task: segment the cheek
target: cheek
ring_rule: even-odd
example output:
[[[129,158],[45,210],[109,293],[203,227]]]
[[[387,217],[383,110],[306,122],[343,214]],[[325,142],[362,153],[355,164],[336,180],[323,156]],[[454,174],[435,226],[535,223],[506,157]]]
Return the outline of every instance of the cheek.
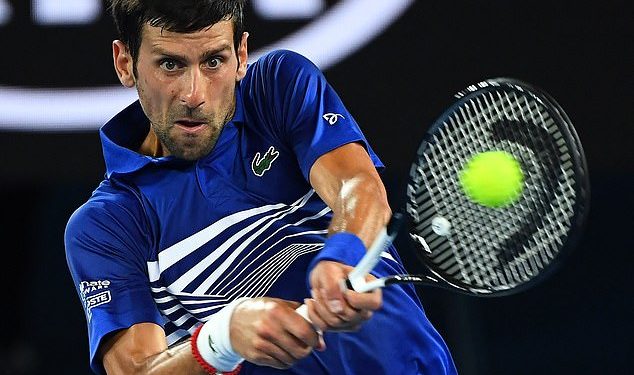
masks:
[[[143,103],[143,107],[150,118],[155,120],[159,117],[164,117],[169,110],[170,106],[177,94],[177,91],[162,82],[152,80],[144,79],[137,85],[139,97]]]
[[[147,86],[147,82],[143,81],[139,81],[137,84],[137,89],[140,102],[145,113],[151,122],[156,123],[162,117],[160,113],[160,109],[161,105],[159,100],[157,100],[156,93],[153,89]]]
[[[217,102],[221,102],[222,103],[226,102],[227,98],[233,96],[235,89],[236,82],[233,76],[229,77],[223,77],[223,79],[215,82],[210,83],[208,90],[212,91],[211,92],[211,96],[215,98]]]

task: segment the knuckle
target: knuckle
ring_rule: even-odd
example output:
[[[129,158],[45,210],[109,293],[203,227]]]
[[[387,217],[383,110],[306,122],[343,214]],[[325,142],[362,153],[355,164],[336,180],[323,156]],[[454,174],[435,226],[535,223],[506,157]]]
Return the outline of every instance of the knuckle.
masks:
[[[252,342],[253,350],[254,348],[255,353],[262,353],[266,350],[267,344],[267,342],[266,341],[261,339],[255,338]]]
[[[360,311],[356,311],[352,309],[346,309],[345,311],[340,314],[339,315],[340,318],[345,321],[349,321],[353,320],[358,319],[359,315],[360,315]]]
[[[311,353],[313,349],[313,347],[309,345],[303,345],[298,348],[298,360],[299,358],[303,358],[305,357]]]
[[[300,339],[306,342],[308,342],[313,341],[316,337],[317,335],[312,326],[306,322],[306,324],[304,324],[300,327],[298,327],[298,334]]]
[[[310,335],[305,328],[306,327],[298,327],[293,331],[293,335],[299,340],[303,342],[307,342],[310,338]]]
[[[263,338],[267,338],[265,339],[271,338],[272,334],[271,330],[270,325],[261,323],[256,325],[255,332],[257,336]]]
[[[302,348],[298,347],[296,347],[289,351],[290,356],[292,361],[295,361],[300,359],[304,357]]]
[[[326,331],[329,328],[326,322],[321,321],[319,322],[315,322],[316,327],[320,330],[322,331]]]
[[[284,306],[280,304],[275,304],[270,308],[268,312],[270,317],[278,321],[283,317],[285,316],[287,312],[287,308]]]
[[[330,317],[326,317],[325,322],[328,326],[333,327],[335,327],[339,325],[343,322],[343,320],[335,316],[328,316]]]
[[[383,304],[383,300],[381,295],[379,294],[375,299],[374,310],[381,308]]]
[[[247,359],[247,360],[256,364],[266,364],[268,360],[268,357],[261,352],[257,350],[252,350],[248,352],[248,357],[244,358]]]
[[[312,352],[312,348],[310,347],[305,347],[307,348],[302,348],[299,352],[297,358],[299,359],[303,358],[307,356]]]
[[[289,354],[285,353],[280,353],[277,357],[281,365],[284,366],[285,369],[291,367],[294,363],[295,362],[293,358]]]

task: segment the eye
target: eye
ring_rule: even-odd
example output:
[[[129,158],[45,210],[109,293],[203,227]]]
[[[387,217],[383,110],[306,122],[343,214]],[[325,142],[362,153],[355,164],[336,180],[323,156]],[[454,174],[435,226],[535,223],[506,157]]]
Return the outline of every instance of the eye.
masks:
[[[177,62],[171,59],[165,59],[160,61],[160,67],[167,71],[175,71],[179,66]]]
[[[207,60],[207,66],[210,68],[214,69],[219,67],[222,62],[222,59],[219,57],[214,57]]]

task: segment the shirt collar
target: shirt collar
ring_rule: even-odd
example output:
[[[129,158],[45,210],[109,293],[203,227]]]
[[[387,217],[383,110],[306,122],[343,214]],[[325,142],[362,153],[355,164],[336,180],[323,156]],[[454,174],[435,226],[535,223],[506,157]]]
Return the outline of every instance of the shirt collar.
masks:
[[[106,165],[106,177],[109,178],[114,174],[127,174],[138,170],[150,163],[152,158],[141,154],[132,150],[140,145],[149,130],[149,121],[145,115],[138,100],[137,100],[122,111],[100,128],[100,135],[104,157]]]
[[[236,87],[236,101],[234,114],[232,120],[229,122],[238,123],[245,123],[244,106],[242,99],[242,94],[240,88],[241,87]]]

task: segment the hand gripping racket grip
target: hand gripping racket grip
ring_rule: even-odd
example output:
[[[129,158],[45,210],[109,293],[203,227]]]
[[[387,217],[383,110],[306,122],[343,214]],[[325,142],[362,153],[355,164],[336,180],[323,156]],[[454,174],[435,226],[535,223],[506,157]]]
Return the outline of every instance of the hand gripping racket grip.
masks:
[[[405,215],[401,213],[394,213],[386,227],[382,229],[375,240],[359,263],[350,273],[347,279],[341,281],[342,289],[350,289],[361,293],[370,291],[385,286],[385,279],[377,279],[370,282],[365,282],[365,277],[374,267],[380,259],[381,253],[392,243],[406,219]],[[296,309],[296,312],[310,322],[308,317],[307,306],[304,304]]]
[[[398,212],[393,214],[386,227],[382,229],[364,256],[361,260],[350,273],[344,283],[345,287],[361,293],[366,292],[385,286],[384,279],[379,279],[369,282],[365,282],[365,277],[376,265],[379,261],[382,253],[395,239],[406,218],[404,214]]]

